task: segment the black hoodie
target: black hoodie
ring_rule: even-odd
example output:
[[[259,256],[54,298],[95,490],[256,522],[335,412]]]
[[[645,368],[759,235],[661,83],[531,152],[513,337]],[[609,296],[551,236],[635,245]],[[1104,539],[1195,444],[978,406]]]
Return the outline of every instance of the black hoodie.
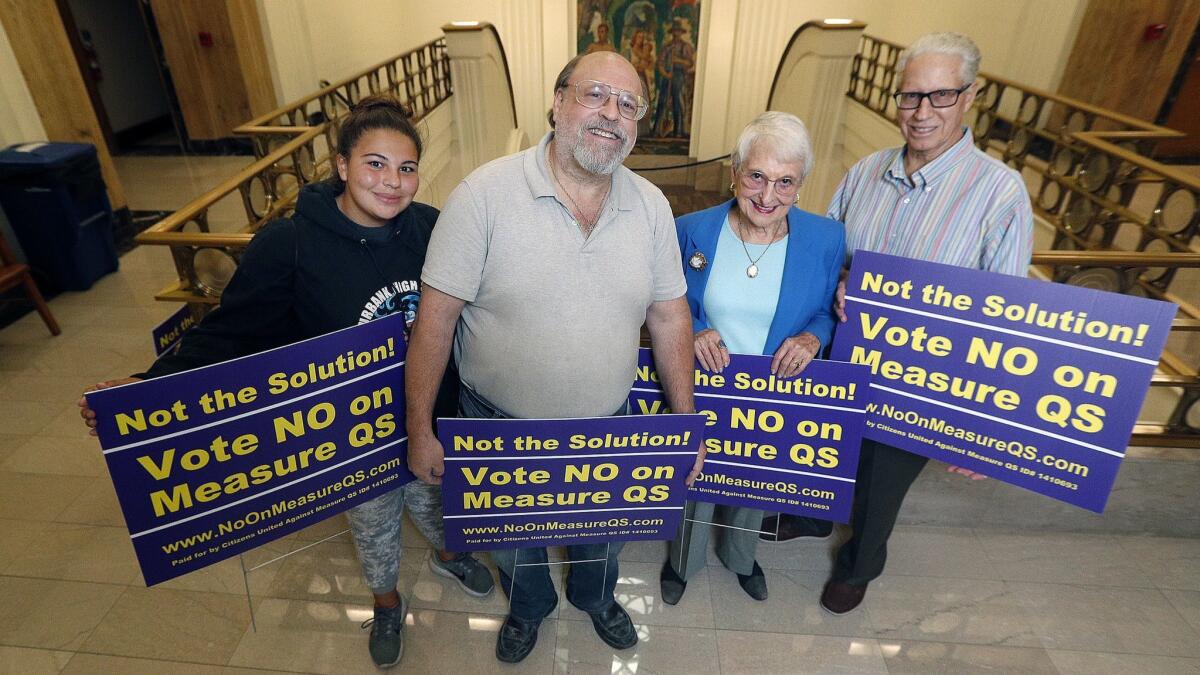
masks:
[[[381,242],[361,235],[365,229],[347,218],[335,203],[336,187],[325,182],[302,187],[293,216],[270,222],[254,236],[222,295],[220,305],[184,336],[178,353],[164,355],[139,377],[157,377],[209,365],[303,340],[398,312],[406,312],[406,326],[411,327],[420,296],[420,274],[438,209],[414,201],[386,227],[391,231]],[[458,374],[450,372],[438,396],[438,416],[453,416]]]

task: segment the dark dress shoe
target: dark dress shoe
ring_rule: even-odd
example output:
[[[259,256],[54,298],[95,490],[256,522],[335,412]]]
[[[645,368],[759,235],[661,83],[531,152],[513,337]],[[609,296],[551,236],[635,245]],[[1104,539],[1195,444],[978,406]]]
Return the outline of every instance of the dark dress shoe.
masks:
[[[510,663],[517,663],[523,660],[533,649],[536,644],[540,622],[529,622],[510,615],[506,619],[499,632],[496,647],[496,656],[500,661]]]
[[[753,599],[757,601],[763,601],[767,599],[768,593],[763,570],[755,560],[751,575],[737,574],[739,583],[745,592]]]
[[[627,613],[615,600],[608,608],[602,611],[589,614],[596,632],[604,642],[615,649],[621,650],[630,648],[637,644],[638,640],[637,633],[631,619]]]
[[[676,605],[680,600],[686,589],[687,583],[673,568],[669,560],[664,563],[660,576],[660,587],[662,600],[669,605]]]
[[[760,540],[772,542],[782,542],[800,538],[825,539],[831,535],[833,530],[833,522],[804,517],[782,514],[776,514],[764,518],[760,532]]]
[[[868,585],[856,586],[840,581],[830,580],[825,586],[820,599],[820,605],[826,611],[835,615],[844,615],[856,609],[861,603],[864,598]]]

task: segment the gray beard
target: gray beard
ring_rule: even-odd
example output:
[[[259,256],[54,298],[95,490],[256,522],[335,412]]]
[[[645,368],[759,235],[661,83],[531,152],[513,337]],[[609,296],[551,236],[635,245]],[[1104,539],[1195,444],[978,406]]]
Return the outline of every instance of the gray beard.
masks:
[[[635,140],[627,135],[620,150],[610,153],[603,151],[594,151],[586,142],[585,135],[587,131],[581,126],[578,133],[577,142],[573,150],[573,155],[575,159],[582,168],[590,173],[598,175],[610,175],[619,167],[631,151]]]

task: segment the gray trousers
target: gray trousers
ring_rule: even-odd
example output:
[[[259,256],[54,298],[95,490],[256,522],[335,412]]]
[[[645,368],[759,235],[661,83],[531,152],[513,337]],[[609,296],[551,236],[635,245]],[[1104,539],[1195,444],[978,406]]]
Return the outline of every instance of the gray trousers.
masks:
[[[414,480],[408,484],[348,510],[347,514],[366,583],[374,594],[381,595],[395,590],[398,582],[402,540],[401,529],[403,510],[407,504],[414,523],[433,548],[440,550],[444,548],[441,490],[439,486],[430,485]]]
[[[679,532],[674,540],[670,542],[669,553],[670,564],[685,581],[706,565],[707,545],[713,529],[720,529],[716,549],[719,558],[726,567],[737,574],[748,575],[752,573],[764,511],[746,507],[736,507],[688,500]],[[691,523],[687,519],[712,522],[743,529],[715,528],[705,523]]]

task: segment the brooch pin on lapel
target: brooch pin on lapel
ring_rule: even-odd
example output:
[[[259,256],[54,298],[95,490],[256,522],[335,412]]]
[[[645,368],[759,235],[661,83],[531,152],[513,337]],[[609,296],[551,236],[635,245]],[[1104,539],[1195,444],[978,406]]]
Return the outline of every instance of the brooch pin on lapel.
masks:
[[[688,260],[688,264],[693,270],[700,271],[704,270],[708,264],[708,260],[701,251],[696,250]]]

